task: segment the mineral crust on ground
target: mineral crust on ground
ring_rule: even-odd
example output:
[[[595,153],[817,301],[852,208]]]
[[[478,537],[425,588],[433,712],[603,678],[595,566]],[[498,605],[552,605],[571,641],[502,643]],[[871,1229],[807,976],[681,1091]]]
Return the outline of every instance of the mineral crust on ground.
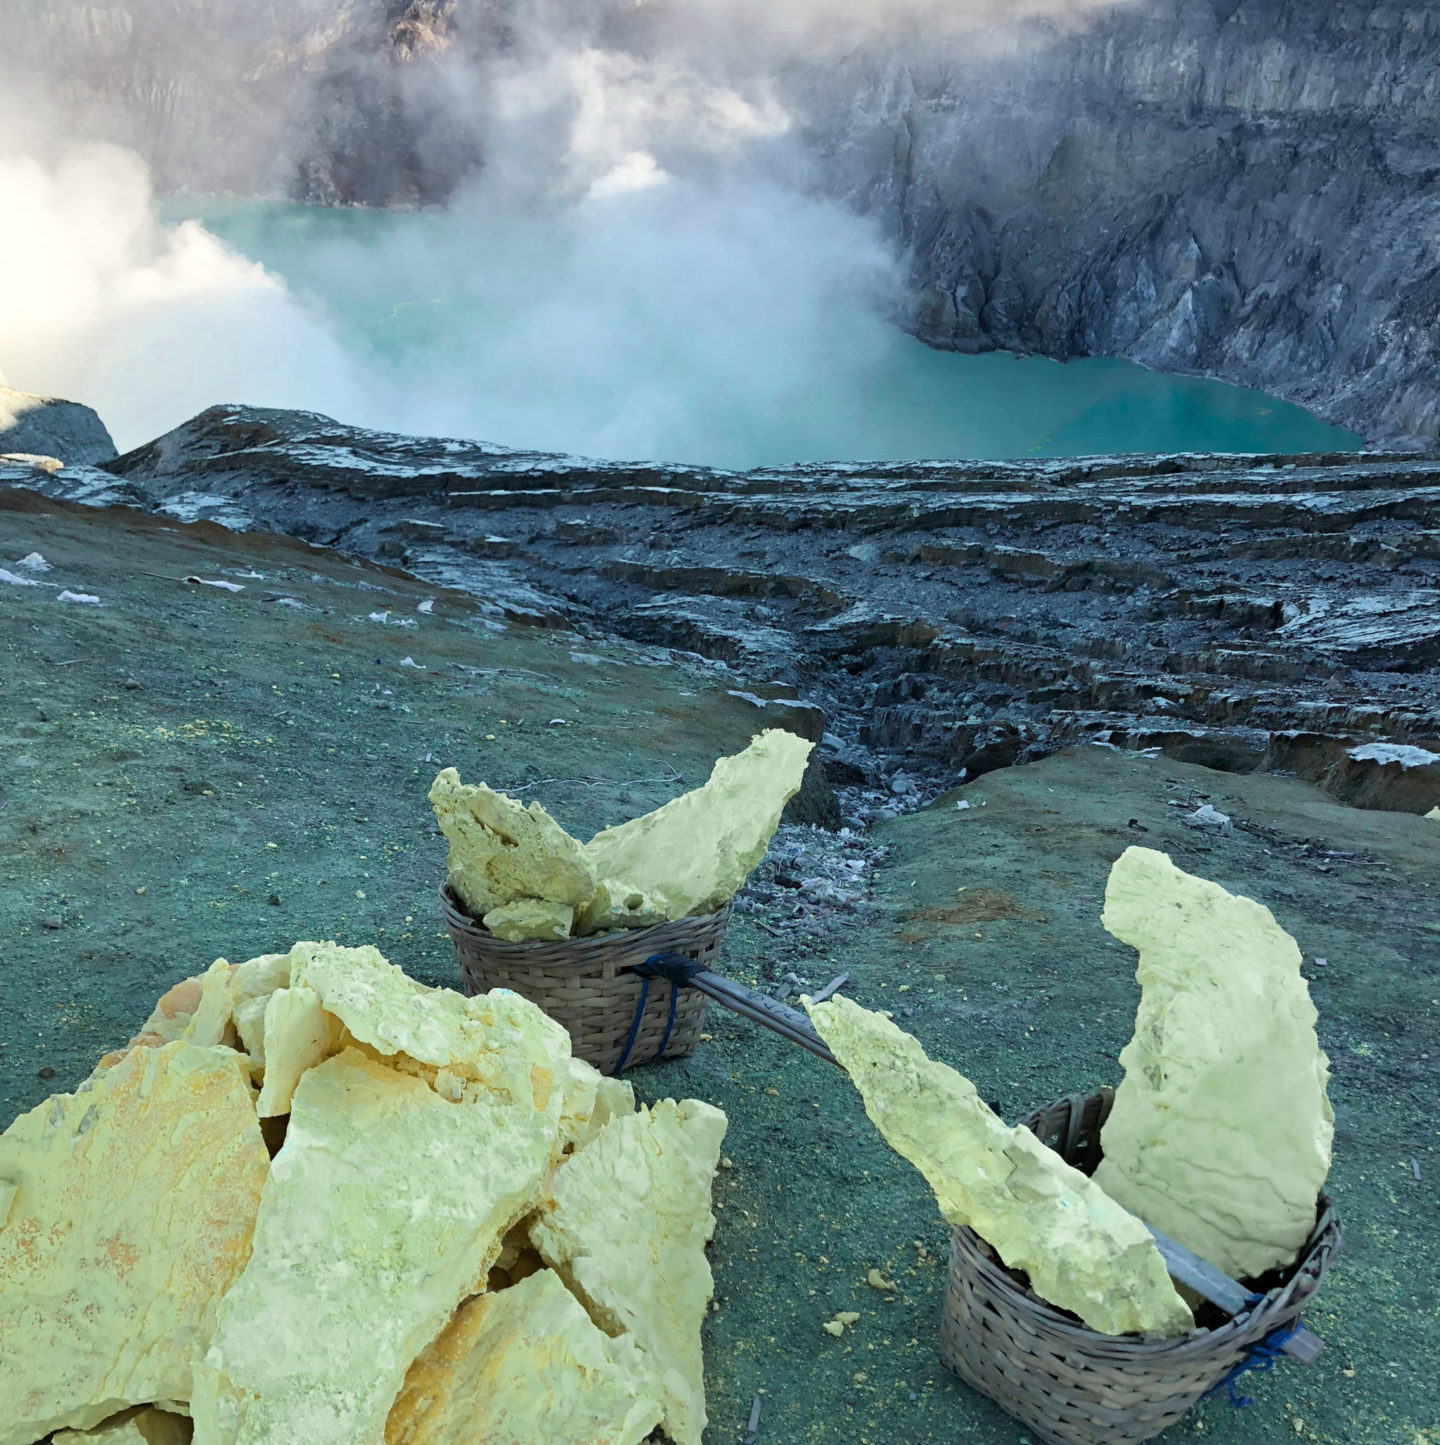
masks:
[[[648,1109],[611,1119],[588,1145],[556,1171],[549,1199],[531,1227],[531,1238],[545,1261],[571,1285],[605,1334],[634,1336],[663,1404],[663,1427],[677,1445],[700,1445],[706,1422],[700,1328],[714,1285],[704,1249],[715,1228],[709,1197],[726,1125],[725,1114],[703,1102],[663,1100]]]
[[[469,1299],[411,1368],[386,1425],[385,1445],[614,1445],[638,1445],[660,1420],[661,1408],[648,1380],[649,1372],[630,1336],[611,1340],[595,1324],[554,1272],[542,1269],[509,1289]]]
[[[893,1148],[921,1171],[935,1193],[943,1216],[954,1225],[967,1225],[994,1247],[1008,1267],[1026,1271],[1037,1293],[1103,1333],[1175,1337],[1193,1328],[1193,1317],[1171,1283],[1163,1261],[1145,1225],[1023,1127],[1007,1127],[979,1097],[971,1082],[952,1068],[927,1058],[919,1042],[883,1017],[839,996],[823,1003],[806,1005],[812,1021],[862,1094],[868,1116]]]
[[[597,878],[604,879],[612,901],[628,902],[627,893],[646,900],[671,919],[712,912],[733,897],[766,851],[787,802],[799,791],[813,744],[789,732],[769,728],[740,753],[717,761],[706,784],[639,818],[598,833],[583,850]]]
[[[57,1095],[19,1119],[0,1138],[0,1183],[13,1187],[0,1235],[0,1445],[29,1445],[54,1428],[95,1426],[128,1406],[190,1398],[193,1352],[211,1337],[218,1300],[245,1265],[269,1159],[256,1119],[246,1061],[230,1049],[177,1042],[132,1050],[74,1094]]]
[[[582,854],[581,846],[536,802],[526,806],[483,785],[463,785],[456,770],[448,767],[437,776],[428,795],[441,829],[449,843],[448,882],[473,916],[478,918],[521,899],[539,899],[576,908],[587,905],[595,891],[595,871]]]
[[[1300,969],[1300,949],[1264,906],[1176,868],[1165,854],[1131,846],[1111,869],[1102,921],[1111,934],[1140,951],[1138,977],[1142,991],[1134,1037],[1119,1056],[1126,1072],[1102,1135],[1104,1158],[1094,1177],[1111,1196],[1210,1262],[1242,1280],[1293,1262],[1315,1224],[1317,1198],[1330,1168],[1334,1116],[1327,1097],[1328,1063],[1315,1035],[1316,1012]]]

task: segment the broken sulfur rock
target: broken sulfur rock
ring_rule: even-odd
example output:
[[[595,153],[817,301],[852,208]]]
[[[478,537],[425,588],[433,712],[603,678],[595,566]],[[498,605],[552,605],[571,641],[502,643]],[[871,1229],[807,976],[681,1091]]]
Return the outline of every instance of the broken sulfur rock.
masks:
[[[1107,888],[1103,924],[1116,937],[1139,950],[1141,997],[1133,1039],[1119,1055],[1126,1072],[1102,1135],[1104,1157],[1094,1177],[1113,1197],[1226,1273],[1245,1280],[1293,1261],[1316,1223],[1316,1203],[1330,1166],[1334,1118],[1326,1093],[1328,1062],[1315,1033],[1316,1014],[1302,973],[1300,949],[1264,906],[1180,870],[1161,852],[1131,846],[1114,865]]]
[[[715,1226],[709,1196],[726,1124],[725,1115],[705,1102],[662,1100],[649,1109],[613,1118],[583,1150],[556,1169],[548,1200],[531,1226],[531,1238],[544,1260],[572,1286],[600,1328],[610,1336],[633,1335],[664,1405],[663,1429],[679,1445],[699,1445],[706,1422],[700,1328],[714,1284],[704,1250]]]
[[[523,898],[491,910],[483,916],[484,926],[497,938],[508,941],[523,941],[532,940],[561,941],[570,937],[575,918],[575,909],[568,904],[548,902],[537,898]]]
[[[0,1139],[0,1180],[14,1187],[0,1235],[0,1445],[28,1445],[57,1427],[91,1428],[131,1405],[190,1398],[193,1354],[212,1333],[217,1301],[245,1264],[269,1159],[255,1115],[246,1061],[229,1049],[176,1042],[131,1051],[77,1093],[57,1095],[16,1120]]]
[[[587,905],[594,894],[596,877],[579,844],[536,802],[528,807],[483,785],[463,785],[456,770],[448,767],[436,777],[428,796],[449,846],[448,883],[476,919],[523,898],[540,899],[577,908]]]
[[[554,1089],[544,1105],[503,1101],[449,1102],[419,1078],[403,1074],[353,1048],[306,1071],[296,1088],[287,1133],[262,1193],[251,1258],[220,1304],[216,1332],[196,1368],[192,1410],[198,1438],[207,1445],[288,1445],[321,1438],[329,1445],[370,1445],[378,1439],[409,1365],[444,1326],[460,1301],[483,1284],[504,1232],[529,1205],[549,1166],[558,1124],[560,1093]]]
[[[1146,1226],[1022,1127],[1007,1127],[979,1098],[971,1082],[950,1067],[927,1058],[918,1042],[883,1017],[839,996],[820,1004],[805,1003],[812,1021],[862,1094],[867,1114],[888,1142],[926,1177],[948,1222],[968,1226],[989,1243],[1009,1267],[1026,1271],[1037,1294],[1103,1333],[1174,1337],[1193,1329],[1194,1319],[1171,1283],[1162,1258]]]
[[[661,1408],[648,1383],[648,1372],[630,1336],[612,1339],[600,1331],[553,1271],[541,1269],[513,1287],[469,1300],[413,1365],[386,1424],[385,1445],[619,1445],[638,1445],[660,1420]]]
[[[708,783],[644,816],[597,834],[583,850],[597,877],[605,880],[612,899],[625,900],[627,893],[646,898],[671,919],[712,912],[733,897],[764,854],[778,826],[785,805],[799,790],[813,744],[782,729],[762,732],[742,753],[717,760]]]

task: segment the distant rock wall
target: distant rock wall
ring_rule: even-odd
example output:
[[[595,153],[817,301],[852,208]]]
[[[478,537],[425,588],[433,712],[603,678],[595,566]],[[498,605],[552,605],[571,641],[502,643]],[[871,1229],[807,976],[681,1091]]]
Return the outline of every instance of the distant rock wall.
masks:
[[[811,83],[811,138],[831,188],[882,220],[914,257],[914,330],[932,344],[964,350],[1001,348],[1055,355],[1119,354],[1158,368],[1207,374],[1280,394],[1379,441],[1435,439],[1440,426],[1440,99],[1440,4],[1357,0],[1147,0],[1037,49],[957,65],[953,58],[865,57],[851,64],[843,84]]]
[[[909,327],[939,348],[1123,355],[1161,369],[1201,373],[1275,392],[1385,444],[1435,443],[1440,426],[1440,0],[1133,0],[1072,32],[1014,31],[940,42],[934,37],[783,64],[775,79],[801,125],[814,184],[878,219],[911,259]],[[280,7],[215,0],[7,0],[0,22],[0,52],[47,79],[50,102],[84,129],[142,148],[164,188],[280,194],[319,203],[412,204],[440,201],[485,158],[487,62],[508,53],[529,0],[292,0]],[[645,15],[675,10],[658,1],[595,24],[606,43],[644,47]]]

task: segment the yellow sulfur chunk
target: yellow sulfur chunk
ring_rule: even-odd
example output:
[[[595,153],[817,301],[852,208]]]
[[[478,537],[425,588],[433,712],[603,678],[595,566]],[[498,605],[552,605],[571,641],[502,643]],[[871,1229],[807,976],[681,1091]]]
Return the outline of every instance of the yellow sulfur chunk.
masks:
[[[263,1077],[265,1057],[264,1052],[264,1025],[268,996],[262,996],[243,1000],[235,1007],[234,1022],[240,1045],[248,1057],[252,1079],[258,1082]]]
[[[436,777],[428,796],[449,846],[447,874],[450,885],[475,918],[522,898],[538,898],[576,908],[586,905],[595,891],[595,876],[579,845],[537,802],[528,807],[483,785],[463,785],[455,769],[447,768]]]
[[[628,1331],[643,1351],[663,1404],[665,1432],[679,1445],[699,1445],[706,1421],[700,1328],[713,1287],[704,1249],[715,1228],[709,1195],[727,1122],[722,1112],[703,1102],[663,1100],[649,1109],[613,1118],[584,1149],[556,1170],[548,1200],[531,1226],[531,1238],[543,1259],[569,1283],[601,1329],[613,1337]]]
[[[1327,1097],[1328,1061],[1319,1046],[1299,948],[1264,906],[1180,870],[1160,851],[1130,847],[1111,869],[1102,923],[1114,936],[1138,949],[1141,997],[1133,1039],[1119,1055],[1126,1072],[1102,1135],[1104,1157],[1095,1177],[1113,1197],[1217,1267],[1242,1280],[1293,1261],[1315,1224],[1317,1198],[1329,1171],[1334,1116]]]
[[[84,1431],[60,1431],[54,1437],[54,1445],[85,1445],[88,1441],[100,1445],[190,1445],[193,1436],[190,1419],[152,1407],[144,1407],[138,1410],[129,1411],[90,1430]]]
[[[971,1082],[952,1068],[927,1058],[919,1043],[888,1020],[841,996],[817,1005],[805,1003],[812,1021],[862,1094],[867,1114],[890,1145],[924,1175],[937,1197],[942,1215],[953,1225],[968,1225],[994,1248],[1009,1267],[1026,1271],[1037,1294],[1104,1333],[1178,1336],[1193,1328],[1193,1318],[1171,1283],[1163,1261],[1145,1225],[1023,1128],[1006,1126],[978,1096]]]
[[[611,1118],[635,1113],[634,1089],[629,1082],[612,1076],[603,1075],[585,1060],[573,1056],[569,1061],[567,1079],[560,1122],[560,1145],[564,1152],[577,1152],[593,1140]]]
[[[229,978],[228,987],[236,1032],[241,1046],[250,1058],[252,1078],[258,1082],[264,1075],[264,1028],[265,1012],[269,997],[274,991],[287,985],[290,971],[288,954],[266,954],[236,965]]]
[[[1440,807],[1439,805],[1423,816],[1430,820],[1440,821]]]
[[[561,1091],[570,1051],[567,1031],[526,999],[503,988],[470,999],[452,990],[429,988],[409,978],[373,948],[343,948],[332,943],[300,943],[290,952],[292,988],[304,983],[318,994],[326,1011],[339,1019],[355,1040],[386,1056],[403,1055],[419,1064],[447,1070],[501,1096],[542,1107],[558,1080]]]
[[[671,919],[715,911],[736,893],[766,851],[786,804],[799,789],[813,744],[784,730],[770,729],[760,734],[743,752],[717,761],[706,784],[647,815],[599,833],[584,848],[596,878],[605,878],[612,897],[624,897],[625,890],[644,898]]]
[[[667,913],[662,903],[654,895],[643,892],[619,879],[608,878],[599,880],[594,898],[582,912],[576,930],[579,934],[588,935],[611,930],[648,927],[667,921]]]
[[[482,917],[485,928],[496,937],[508,941],[523,941],[532,940],[559,941],[570,937],[576,910],[569,904],[548,902],[542,899],[524,898],[491,910]]]
[[[295,1086],[304,1072],[339,1050],[345,1030],[325,1011],[316,992],[302,983],[292,988],[278,988],[265,1000],[263,1057],[266,1061],[265,1075],[256,1106],[259,1117],[268,1118],[289,1114]]]
[[[462,1299],[482,1285],[506,1230],[528,1207],[550,1165],[561,1100],[557,1089],[543,1107],[503,1101],[448,1102],[423,1079],[400,1072],[352,1048],[304,1072],[295,1090],[285,1142],[275,1158],[262,1195],[250,1262],[220,1303],[215,1333],[196,1370],[191,1410],[201,1445],[375,1445],[411,1362],[444,1326]]]
[[[217,1300],[244,1266],[269,1160],[256,1118],[245,1059],[228,1049],[177,1042],[133,1050],[73,1095],[59,1094],[17,1119],[0,1139],[0,1180],[15,1188],[0,1239],[0,1445],[29,1445],[54,1428],[93,1426],[131,1405],[190,1398],[193,1352],[211,1336]]]
[[[385,1445],[614,1445],[638,1445],[661,1419],[661,1405],[648,1386],[648,1374],[632,1339],[612,1339],[601,1332],[555,1274],[543,1268],[509,1289],[469,1300],[411,1368],[386,1425]]]

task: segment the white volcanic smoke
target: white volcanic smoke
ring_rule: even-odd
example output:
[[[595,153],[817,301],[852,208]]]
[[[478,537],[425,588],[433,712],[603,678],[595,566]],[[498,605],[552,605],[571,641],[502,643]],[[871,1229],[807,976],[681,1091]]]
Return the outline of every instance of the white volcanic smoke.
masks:
[[[159,225],[144,164],[132,152],[46,136],[44,147],[0,141],[0,187],[8,218],[0,233],[0,362],[13,385],[95,404],[125,449],[220,401],[317,409],[355,423],[622,457],[702,458],[720,453],[726,433],[784,413],[819,371],[863,373],[888,342],[882,314],[896,297],[897,261],[865,222],[806,193],[805,164],[780,76],[787,67],[888,35],[1016,36],[984,29],[999,17],[1068,24],[1114,0],[889,0],[821,0],[778,6],[758,0],[694,0],[616,7],[529,0],[510,14],[511,42],[497,58],[445,57],[442,101],[485,137],[483,173],[442,213],[379,229],[366,241],[319,241],[309,260],[337,310],[410,281],[427,314],[426,349],[372,347],[338,314],[229,251],[197,224]],[[246,76],[280,63],[254,48],[255,9],[243,0],[211,0],[209,72],[224,61]],[[152,37],[151,70],[173,79],[203,69],[192,49],[164,50],[169,0],[123,0],[135,35]],[[327,42],[326,7],[305,3],[289,13],[285,46],[318,54]],[[69,0],[21,0],[10,25]],[[247,156],[265,148],[250,134],[235,141]],[[54,91],[76,95],[73,77]]]

